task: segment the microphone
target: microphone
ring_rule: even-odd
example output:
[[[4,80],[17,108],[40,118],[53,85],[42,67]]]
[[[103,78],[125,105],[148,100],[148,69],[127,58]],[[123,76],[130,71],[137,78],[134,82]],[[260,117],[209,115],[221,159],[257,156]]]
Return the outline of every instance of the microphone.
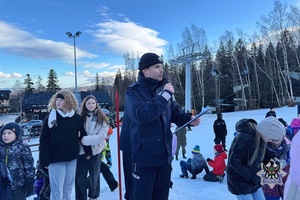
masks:
[[[169,81],[169,80],[166,74],[167,73],[163,73],[163,77],[164,85],[168,84],[166,83],[172,83],[170,82]],[[171,101],[171,102],[175,102],[176,100],[174,94],[172,94]]]

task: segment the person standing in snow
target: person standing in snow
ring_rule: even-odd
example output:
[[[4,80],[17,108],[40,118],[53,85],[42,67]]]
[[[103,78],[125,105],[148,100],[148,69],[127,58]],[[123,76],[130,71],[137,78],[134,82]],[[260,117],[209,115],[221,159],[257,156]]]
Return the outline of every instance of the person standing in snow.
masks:
[[[282,177],[282,181],[281,184],[277,184],[273,187],[271,187],[267,184],[263,184],[262,187],[266,200],[276,200],[283,199],[283,195],[286,181],[289,173],[290,163],[290,157],[289,152],[291,144],[291,142],[285,135],[284,138],[280,144],[267,143],[266,146],[266,150],[265,155],[263,160],[263,164],[266,166],[271,164],[271,162],[275,162],[276,166],[279,162],[280,164],[280,170],[286,172],[286,175]],[[278,119],[284,126],[286,130],[287,124],[282,118],[278,118]]]
[[[61,90],[53,95],[50,100],[48,106],[49,115],[44,119],[40,138],[39,153],[39,159],[41,168],[48,168],[50,184],[50,200],[71,200],[71,195],[75,180],[75,175],[77,159],[79,155],[80,149],[79,143],[86,134],[83,125],[83,119],[76,112],[78,105],[78,103],[73,93],[65,90]],[[85,146],[85,153],[87,157],[91,155],[91,146]]]
[[[215,144],[222,144],[224,150],[227,151],[226,147],[226,143],[227,129],[225,121],[223,119],[223,115],[220,113],[217,114],[217,119],[214,121],[213,128],[215,134],[215,138],[214,140]]]
[[[177,139],[175,155],[176,160],[178,160],[178,158],[180,147],[182,148],[182,155],[184,159],[186,159],[186,155],[185,157],[186,152],[186,148],[185,148],[187,144],[186,139],[187,139],[186,136],[187,131],[186,128],[182,128],[181,130],[177,132],[176,137]],[[178,128],[180,127],[176,127],[176,131]]]
[[[76,175],[75,188],[76,200],[80,200],[89,198],[90,200],[99,198],[100,192],[100,173],[102,153],[106,146],[106,139],[109,128],[109,122],[106,116],[102,111],[98,104],[97,99],[92,95],[88,95],[90,96],[85,97],[81,105],[80,114],[84,121],[84,128],[87,133],[87,137],[85,135],[81,141],[83,145],[90,146],[92,147],[92,156],[86,156],[84,150],[82,146],[80,146],[80,151],[78,159],[77,158]]]
[[[171,177],[172,145],[172,140],[171,123],[175,123],[178,126],[182,126],[196,116],[182,112],[179,105],[172,97],[175,91],[173,85],[164,78],[163,61],[156,53],[145,53],[141,58],[139,62],[139,67],[138,82],[128,87],[125,98],[125,111],[130,121],[130,127],[129,132],[130,136],[132,173],[134,186],[133,189],[133,199],[154,200],[158,199],[167,200],[169,196],[170,181]],[[200,124],[200,117],[191,123],[192,127]]]
[[[5,170],[6,177],[4,177],[10,186],[12,200],[24,200],[28,197],[32,195],[34,191],[34,181],[35,173],[34,160],[30,149],[28,144],[23,143],[21,136],[21,129],[17,123],[11,122],[3,126],[1,130],[0,153],[0,162],[4,165],[4,169],[0,171]],[[3,173],[0,177],[2,179]]]
[[[261,169],[261,164],[264,157],[267,143],[280,144],[285,136],[285,129],[282,123],[276,118],[271,116],[264,119],[259,123],[252,119],[242,119],[237,122],[235,127],[237,134],[233,140],[229,152],[227,166],[226,170],[228,190],[233,194],[236,195],[238,200],[248,199],[250,200],[265,199],[261,186],[261,178],[257,174]]]
[[[200,174],[203,170],[204,169],[206,173],[206,175],[209,171],[208,167],[205,160],[203,156],[200,152],[200,147],[201,146],[197,145],[193,148],[192,153],[193,157],[188,159],[187,161],[180,161],[180,163],[182,174],[179,176],[182,178],[188,178],[188,172],[187,174],[188,170],[192,175],[191,179],[196,179],[197,174]]]

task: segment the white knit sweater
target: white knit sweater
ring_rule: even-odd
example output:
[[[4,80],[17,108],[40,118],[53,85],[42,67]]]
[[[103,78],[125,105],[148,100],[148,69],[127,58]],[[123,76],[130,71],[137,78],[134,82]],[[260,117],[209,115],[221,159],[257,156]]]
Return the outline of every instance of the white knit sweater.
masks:
[[[97,124],[97,116],[87,116],[86,121],[86,122],[84,125],[84,127],[87,133],[87,136],[84,136],[82,140],[81,141],[83,145],[87,145],[87,146],[91,145],[92,147],[93,155],[96,155],[102,152],[103,148],[104,149],[106,145],[105,137],[106,139],[109,127],[109,125],[105,122],[103,120],[102,124]],[[80,145],[80,155],[84,154],[84,151],[82,145]]]

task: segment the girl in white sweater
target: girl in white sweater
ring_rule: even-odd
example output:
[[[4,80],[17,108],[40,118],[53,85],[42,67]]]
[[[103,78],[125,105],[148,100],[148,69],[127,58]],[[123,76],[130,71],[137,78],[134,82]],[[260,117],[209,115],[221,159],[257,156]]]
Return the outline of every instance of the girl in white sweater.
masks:
[[[80,149],[80,153],[79,157],[77,161],[76,176],[75,186],[76,200],[87,199],[88,196],[90,200],[99,198],[100,192],[100,172],[102,152],[106,145],[105,139],[109,128],[109,123],[105,115],[100,108],[96,98],[92,95],[88,95],[83,101],[81,107],[80,114],[84,121],[84,127],[88,135],[84,137],[81,141],[83,145],[91,145],[93,153],[92,156],[86,156],[81,145]],[[89,177],[87,176],[89,173]]]

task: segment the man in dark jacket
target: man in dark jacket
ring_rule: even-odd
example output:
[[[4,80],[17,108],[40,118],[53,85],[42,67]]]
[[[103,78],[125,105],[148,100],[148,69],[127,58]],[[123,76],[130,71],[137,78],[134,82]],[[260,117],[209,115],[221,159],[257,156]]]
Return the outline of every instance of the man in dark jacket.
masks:
[[[226,146],[226,142],[227,130],[225,121],[221,118],[224,116],[220,113],[217,114],[217,118],[214,122],[213,127],[215,135],[215,139],[214,140],[215,144],[219,144],[222,143],[223,148],[226,152],[227,151]]]
[[[163,63],[161,58],[157,55],[153,53],[146,53],[141,58],[139,64],[139,69],[138,82],[128,88],[125,97],[125,111],[130,121],[130,136],[132,173],[134,186],[133,189],[133,198],[147,200],[167,200],[169,195],[169,190],[171,174],[172,148],[172,134],[170,128],[172,122],[179,126],[183,125],[195,116],[188,113],[183,113],[177,103],[173,99],[174,90],[173,85],[163,78]],[[190,124],[192,125],[199,125],[201,119],[199,118]]]

